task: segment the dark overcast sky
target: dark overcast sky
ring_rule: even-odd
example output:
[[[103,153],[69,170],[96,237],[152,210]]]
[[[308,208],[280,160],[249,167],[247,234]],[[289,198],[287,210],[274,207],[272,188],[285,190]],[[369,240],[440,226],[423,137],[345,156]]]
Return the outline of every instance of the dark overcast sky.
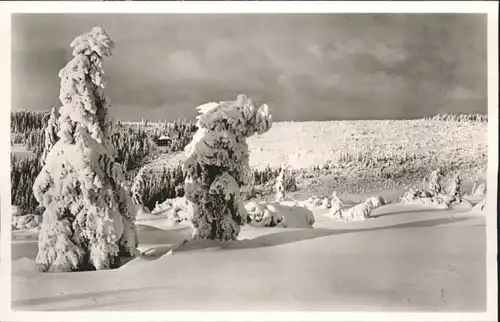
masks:
[[[95,14],[87,15],[61,14],[13,15],[12,20],[12,108],[41,110],[60,105],[58,72],[71,58],[69,44],[76,36],[89,31],[94,26],[102,26],[116,43],[113,57],[105,60],[104,67],[109,79],[107,92],[113,103],[113,114],[120,119],[135,120],[143,116],[153,119],[192,117],[196,115],[195,107],[209,101],[235,99],[237,94],[242,93],[252,96],[257,103],[267,102],[276,120],[308,120],[388,118],[392,119],[418,117],[444,112],[487,112],[487,80],[486,16],[470,14],[265,14],[242,15],[182,14],[170,15]]]

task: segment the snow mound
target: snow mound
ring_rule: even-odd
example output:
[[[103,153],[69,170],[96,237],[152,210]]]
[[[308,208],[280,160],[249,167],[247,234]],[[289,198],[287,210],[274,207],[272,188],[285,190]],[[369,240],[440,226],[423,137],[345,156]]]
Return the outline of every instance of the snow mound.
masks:
[[[313,213],[307,208],[294,204],[290,201],[281,203],[276,202],[274,203],[259,203],[252,201],[244,205],[248,215],[249,224],[253,226],[262,227],[273,227],[273,226],[289,228],[312,228],[315,221]]]
[[[451,204],[451,208],[454,210],[464,211],[471,210],[473,207],[472,203],[469,201],[465,199],[463,199],[459,202],[452,202]]]
[[[138,249],[142,252],[146,252],[150,249],[159,247],[160,246],[170,246],[178,244],[187,239],[191,236],[192,231],[192,227],[189,225],[173,225],[166,227],[161,227],[150,225],[138,225],[137,228],[139,243]]]
[[[338,207],[334,207],[335,211],[332,215],[334,219],[342,220],[347,222],[358,221],[362,221],[370,217],[371,211],[374,207],[370,198],[365,201],[349,208]]]
[[[36,273],[38,273],[38,271],[36,263],[34,259],[30,259],[26,257],[23,257],[16,260],[12,261],[11,270],[13,275],[14,274]]]
[[[484,214],[484,212],[486,209],[486,198],[485,198],[471,209],[471,213]]]
[[[363,202],[356,204],[351,207],[345,207],[345,205],[336,194],[335,191],[330,200],[330,205],[329,216],[334,219],[348,222],[357,221],[362,221],[371,217],[371,213],[373,209],[386,205],[386,202],[383,197],[379,196],[375,196],[369,197]]]

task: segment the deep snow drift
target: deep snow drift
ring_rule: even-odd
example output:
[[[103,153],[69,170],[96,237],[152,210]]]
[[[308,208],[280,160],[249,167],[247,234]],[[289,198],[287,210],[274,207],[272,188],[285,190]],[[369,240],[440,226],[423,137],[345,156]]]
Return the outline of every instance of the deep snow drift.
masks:
[[[317,209],[310,211],[314,216],[313,228],[296,228],[243,226],[237,241],[225,242],[197,240],[181,245],[182,241],[190,234],[190,227],[182,222],[169,221],[165,215],[148,220],[145,213],[137,223],[142,255],[118,269],[97,272],[59,273],[39,273],[35,271],[36,233],[19,231],[13,234],[12,298],[14,310],[274,310],[375,311],[485,311],[486,295],[486,250],[485,217],[492,214],[472,214],[469,207],[445,210],[432,205],[418,204],[388,204],[374,209],[369,220],[358,222],[340,222],[332,219],[328,209]]]

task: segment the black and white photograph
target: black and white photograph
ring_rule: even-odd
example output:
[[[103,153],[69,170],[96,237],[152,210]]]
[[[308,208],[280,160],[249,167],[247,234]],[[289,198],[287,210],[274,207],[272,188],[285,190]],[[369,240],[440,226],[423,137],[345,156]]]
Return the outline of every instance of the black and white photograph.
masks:
[[[197,321],[207,317],[204,312],[234,312],[234,319],[254,319],[237,312],[281,312],[294,321],[294,312],[330,312],[330,320],[343,318],[339,314],[386,313],[386,320],[406,320],[402,314],[456,314],[463,321],[497,321],[497,270],[498,66],[498,3],[477,2],[438,9],[430,3],[423,12],[410,2],[405,6],[381,2],[386,11],[339,10],[333,3],[308,6],[302,2],[280,12],[275,4],[268,10],[217,9],[176,12],[165,3],[126,3],[94,3],[71,10],[72,3],[53,4],[47,11],[24,7],[17,11],[14,1],[0,6],[10,11],[2,16],[2,34],[8,35],[8,43],[0,49],[7,84],[1,83],[4,102],[1,175],[2,263],[2,321],[49,319],[51,312],[67,313],[61,321],[97,311],[95,319],[106,320],[111,312],[123,312],[112,319],[149,318],[151,312],[198,312]]]

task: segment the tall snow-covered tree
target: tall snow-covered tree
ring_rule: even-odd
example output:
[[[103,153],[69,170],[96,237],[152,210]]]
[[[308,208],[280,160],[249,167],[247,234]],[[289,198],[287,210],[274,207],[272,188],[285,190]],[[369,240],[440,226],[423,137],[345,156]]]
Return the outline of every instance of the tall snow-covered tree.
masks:
[[[239,94],[236,100],[205,104],[196,108],[200,114],[197,118],[197,130],[192,141],[185,149],[187,157],[184,164],[186,176],[185,183],[185,196],[193,205],[193,214],[191,220],[193,228],[193,239],[204,239],[233,240],[237,238],[241,227],[247,220],[247,214],[240,196],[240,188],[247,183],[251,174],[249,163],[249,152],[246,139],[256,133],[261,134],[269,130],[272,125],[272,118],[266,103],[256,109],[252,99]]]
[[[149,169],[148,167],[142,167],[138,172],[134,179],[131,189],[133,203],[139,205],[143,205],[144,199],[145,186],[144,177],[146,173]]]
[[[111,130],[107,112],[109,100],[104,91],[105,84],[102,63],[103,58],[111,56],[111,50],[114,46],[113,42],[101,27],[95,27],[88,33],[77,37],[71,44],[74,58],[58,73],[61,79],[60,98],[62,105],[60,109],[58,141],[47,155],[45,164],[35,181],[33,188],[34,194],[38,202],[44,205],[43,221],[38,242],[37,266],[42,271],[70,271],[114,268],[119,265],[120,258],[136,255],[137,237],[129,188],[124,180],[123,167],[114,161],[116,153],[108,138]]]
[[[58,123],[59,113],[54,106],[51,110],[51,114],[44,132],[45,136],[45,142],[43,151],[40,160],[42,166],[44,166],[47,155],[54,146],[59,139],[57,135],[58,131]]]
[[[277,178],[276,179],[275,187],[276,191],[275,201],[278,202],[282,201],[285,199],[285,195],[284,178],[285,172],[284,174],[285,169],[283,168],[282,168]]]
[[[429,181],[428,185],[429,184],[428,188],[437,192],[437,193],[441,193],[443,189],[442,182],[443,177],[444,175],[441,169],[435,169],[430,175]]]
[[[449,186],[448,194],[453,197],[454,197],[454,201],[461,202],[462,200],[462,194],[461,187],[462,179],[459,174],[457,172],[452,181],[452,183],[450,187]]]

